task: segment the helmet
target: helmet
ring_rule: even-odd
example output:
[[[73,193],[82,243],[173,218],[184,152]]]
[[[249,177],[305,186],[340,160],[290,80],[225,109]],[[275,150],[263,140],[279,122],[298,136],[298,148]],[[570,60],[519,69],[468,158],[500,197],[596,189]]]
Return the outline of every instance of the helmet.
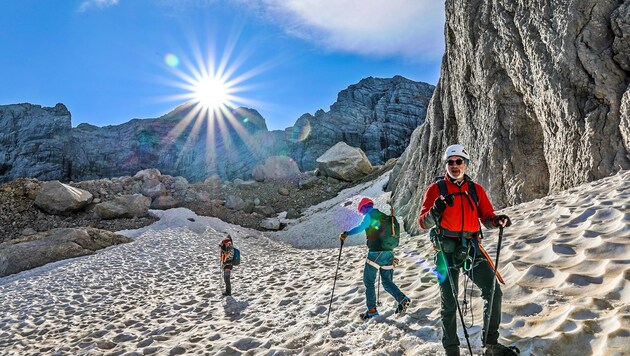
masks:
[[[461,144],[455,144],[453,145],[448,146],[444,154],[443,159],[444,160],[448,159],[448,157],[453,156],[459,156],[465,159],[469,160],[470,158],[469,154],[468,153]]]
[[[361,212],[364,207],[368,205],[374,205],[374,203],[371,199],[367,198],[364,197],[359,203],[358,206],[358,211]]]

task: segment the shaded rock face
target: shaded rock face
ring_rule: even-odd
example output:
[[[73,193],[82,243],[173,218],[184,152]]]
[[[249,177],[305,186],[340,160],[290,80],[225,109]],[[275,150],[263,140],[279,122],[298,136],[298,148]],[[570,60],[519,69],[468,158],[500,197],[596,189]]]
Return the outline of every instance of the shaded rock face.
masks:
[[[581,0],[536,3],[507,0],[447,0],[446,5],[446,50],[441,69],[441,77],[430,104],[426,122],[413,133],[410,143],[394,170],[390,184],[398,211],[406,216],[407,231],[418,231],[416,219],[423,192],[434,177],[444,173],[441,157],[448,144],[462,143],[471,154],[470,175],[486,188],[496,208],[538,198],[553,192],[611,175],[621,169],[630,169],[628,111],[630,72],[628,59],[630,50],[629,1]]]
[[[5,181],[23,177],[37,177],[43,180],[68,180],[70,176],[68,156],[71,144],[71,114],[63,104],[58,104],[53,108],[27,104],[14,104],[0,107],[0,178]]]
[[[385,79],[368,77],[340,92],[337,99],[328,112],[320,110],[313,115],[306,114],[299,118],[294,126],[287,131],[290,137],[290,153],[303,171],[315,169],[316,159],[341,140],[351,146],[360,148],[365,152],[371,163],[377,165],[385,163],[388,159],[399,157],[409,143],[410,136],[414,129],[424,122],[429,100],[435,87],[427,83],[415,82],[399,76]]]
[[[242,108],[234,110],[229,116],[212,119],[199,114],[189,106],[183,106],[158,119],[134,120],[121,125],[99,128],[94,126],[83,124],[73,130],[72,179],[79,180],[131,175],[140,170],[157,167],[163,174],[182,176],[193,182],[200,181],[214,174],[224,177],[237,178],[249,178],[253,166],[272,152],[282,150],[282,142],[274,138],[275,134],[268,131],[264,120],[255,110]]]

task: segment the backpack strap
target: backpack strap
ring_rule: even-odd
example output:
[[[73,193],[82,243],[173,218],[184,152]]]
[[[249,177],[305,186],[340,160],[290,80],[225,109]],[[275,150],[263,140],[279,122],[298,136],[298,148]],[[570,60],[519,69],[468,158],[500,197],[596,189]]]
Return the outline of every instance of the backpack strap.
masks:
[[[394,216],[394,211],[393,206],[390,202],[391,221],[391,227],[392,233],[395,237],[396,233],[394,222],[395,217]]]
[[[468,179],[469,193],[475,203],[476,206],[479,206],[479,200],[474,182],[473,183],[472,179]]]
[[[476,206],[480,205],[479,204],[479,200],[474,182],[469,176],[465,175],[464,178],[467,182],[468,186],[468,194],[472,199]],[[440,195],[445,197],[449,194],[447,189],[446,182],[443,176],[441,176],[436,178],[435,182],[437,183],[439,189]]]

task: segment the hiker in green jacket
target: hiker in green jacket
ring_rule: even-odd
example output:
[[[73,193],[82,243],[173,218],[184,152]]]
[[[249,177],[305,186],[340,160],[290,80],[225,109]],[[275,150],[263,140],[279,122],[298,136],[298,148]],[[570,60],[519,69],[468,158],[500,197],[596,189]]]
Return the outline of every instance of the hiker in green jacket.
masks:
[[[383,228],[382,224],[398,225],[394,218],[383,222],[383,216],[388,217],[373,206],[375,205],[370,198],[363,198],[358,205],[358,212],[365,216],[360,224],[348,231],[345,231],[340,234],[340,240],[344,242],[348,235],[353,235],[365,231],[367,238],[367,245],[369,249],[363,273],[363,281],[365,286],[366,304],[368,310],[360,315],[363,320],[379,315],[377,308],[377,303],[375,289],[375,283],[377,272],[380,271],[381,280],[384,288],[388,293],[394,297],[397,302],[396,314],[404,312],[410,303],[410,299],[404,294],[400,290],[393,281],[393,269],[397,261],[396,260],[391,246],[383,246],[381,238]]]

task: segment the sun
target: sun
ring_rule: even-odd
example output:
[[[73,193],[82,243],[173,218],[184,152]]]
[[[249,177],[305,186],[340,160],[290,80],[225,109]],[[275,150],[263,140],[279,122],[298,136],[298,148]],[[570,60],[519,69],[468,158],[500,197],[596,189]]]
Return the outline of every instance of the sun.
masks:
[[[193,88],[194,100],[200,104],[203,107],[207,109],[217,109],[228,104],[230,93],[230,88],[226,83],[226,82],[219,77],[213,76],[208,76],[201,78],[194,84]]]

